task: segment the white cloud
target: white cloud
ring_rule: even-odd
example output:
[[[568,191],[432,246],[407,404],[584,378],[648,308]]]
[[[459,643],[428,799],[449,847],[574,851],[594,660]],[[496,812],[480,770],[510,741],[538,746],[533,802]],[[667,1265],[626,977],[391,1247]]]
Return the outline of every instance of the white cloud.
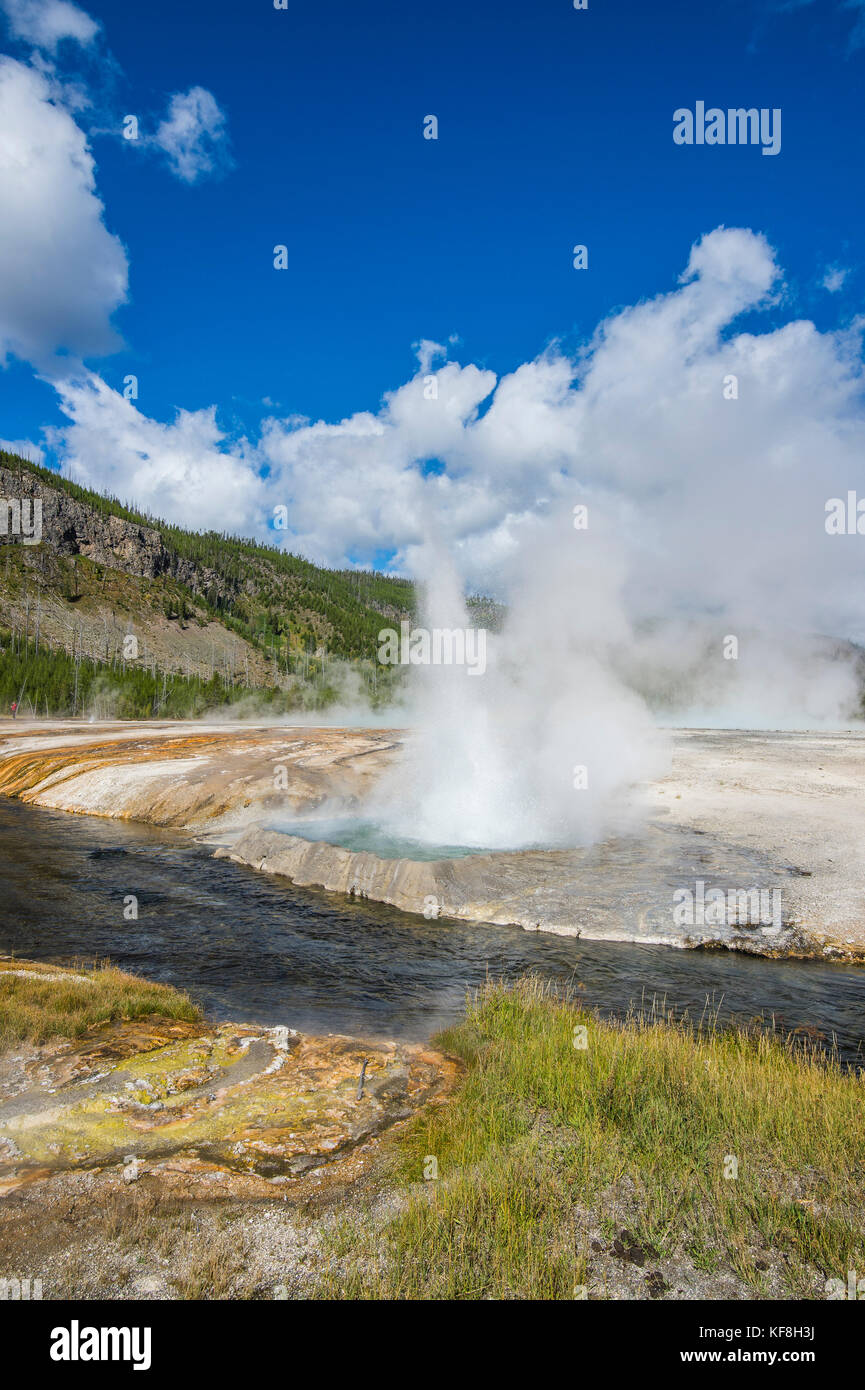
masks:
[[[128,260],[123,243],[105,227],[105,209],[97,191],[95,161],[78,113],[91,109],[91,89],[69,73],[69,63],[58,64],[54,51],[63,39],[88,45],[99,33],[99,25],[75,5],[57,0],[0,0],[14,36],[37,45],[28,64],[0,56],[0,369],[11,354],[29,361],[47,376],[71,375],[84,359],[113,352],[123,343],[110,320],[128,294]],[[200,86],[172,96],[166,117],[143,146],[162,151],[176,175],[189,183],[225,167],[228,160],[225,119],[212,95]],[[119,120],[93,133],[118,132]]]
[[[0,439],[0,450],[27,458],[36,463],[44,464],[44,450],[27,439],[11,440]]]
[[[212,94],[199,85],[184,93],[176,93],[171,97],[167,115],[158,128],[151,142],[165,153],[172,171],[183,181],[191,184],[208,175],[224,171],[229,162],[226,139],[226,121],[225,116]]]
[[[127,292],[127,258],[122,244],[103,224],[104,207],[95,190],[94,162],[84,135],[67,111],[52,100],[52,90],[46,77],[10,58],[0,59],[0,348],[0,363],[11,352],[47,370],[56,352],[82,355],[106,353],[120,344],[109,318],[124,300]]]
[[[428,373],[433,362],[442,358],[447,358],[448,352],[446,347],[432,340],[424,339],[413,345],[422,373]]]
[[[227,444],[211,411],[181,416],[169,427],[150,421],[96,379],[64,391],[66,458],[92,482],[194,526],[213,525],[275,538],[268,526],[274,505],[286,505],[291,529],[285,543],[322,563],[341,564],[396,553],[395,567],[413,566],[430,534],[445,541],[468,588],[507,592],[573,532],[573,506],[589,504],[594,573],[622,590],[630,619],[687,622],[709,612],[730,633],[754,624],[865,637],[865,598],[859,581],[861,546],[824,532],[825,501],[861,484],[861,458],[865,452],[862,347],[858,333],[819,333],[813,323],[793,320],[761,333],[735,333],[737,315],[776,302],[781,274],[765,238],[743,229],[717,229],[694,246],[679,287],[611,316],[576,361],[554,350],[500,378],[471,364],[444,362],[432,373],[432,345],[422,345],[419,373],[385,397],[379,409],[333,423],[270,418],[256,446]],[[724,382],[737,377],[738,399],[725,399]],[[436,398],[427,392],[429,374],[436,378]]]
[[[62,40],[70,39],[84,46],[90,44],[99,32],[100,25],[78,7],[67,0],[0,0],[0,7],[7,17],[12,37],[33,44],[39,48],[53,53]]]
[[[823,288],[832,293],[837,293],[843,286],[849,273],[847,269],[834,266],[828,267],[821,282]]]
[[[46,432],[49,441],[61,449],[64,463],[77,481],[129,501],[155,515],[199,529],[228,530],[245,535],[262,528],[267,500],[262,482],[257,475],[257,458],[245,441],[229,448],[215,420],[215,408],[195,412],[179,411],[173,424],[163,424],[150,419],[93,373],[56,383],[61,406],[72,422],[65,430]]]

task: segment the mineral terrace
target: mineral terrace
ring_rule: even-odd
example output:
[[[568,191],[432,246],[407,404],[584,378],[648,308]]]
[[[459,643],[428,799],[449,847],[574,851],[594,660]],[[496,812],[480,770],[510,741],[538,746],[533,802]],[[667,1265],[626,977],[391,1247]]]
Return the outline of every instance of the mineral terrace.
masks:
[[[150,823],[210,841],[219,855],[302,884],[368,897],[419,913],[434,899],[436,915],[574,935],[690,946],[715,944],[767,955],[829,956],[865,960],[865,734],[682,731],[672,734],[668,775],[639,792],[642,828],[588,849],[530,850],[434,861],[392,860],[297,838],[279,829],[296,816],[308,819],[325,808],[357,814],[381,770],[399,754],[407,735],[400,730],[213,723],[16,723],[6,720],[0,740],[0,791],[43,807]],[[672,894],[699,881],[722,888],[780,890],[784,927],[776,932],[756,924],[675,926]]]
[[[269,1030],[241,1024],[189,1024],[154,1016],[141,1021],[121,1020],[95,1028],[78,1041],[57,1041],[37,1047],[24,1043],[0,1055],[0,1196],[34,1182],[70,1171],[100,1171],[120,1165],[126,1182],[135,1182],[145,1173],[178,1190],[216,1195],[223,1189],[273,1197],[275,1183],[296,1196],[310,1177],[318,1183],[364,1152],[378,1136],[449,1092],[457,1074],[456,1062],[422,1046],[335,1036],[311,1037],[284,1027]],[[0,973],[16,970],[16,961],[0,961]]]

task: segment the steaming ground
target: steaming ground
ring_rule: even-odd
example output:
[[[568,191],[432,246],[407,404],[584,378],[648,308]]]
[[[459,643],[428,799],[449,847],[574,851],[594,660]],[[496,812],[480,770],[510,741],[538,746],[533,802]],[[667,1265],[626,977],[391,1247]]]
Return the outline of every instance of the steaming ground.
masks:
[[[458,883],[462,896],[453,915],[593,937],[695,944],[701,936],[673,924],[673,894],[699,880],[728,889],[779,888],[785,925],[781,940],[747,927],[733,943],[725,930],[708,934],[716,941],[766,953],[835,954],[856,960],[865,956],[865,732],[670,731],[671,764],[663,774],[632,793],[632,829],[581,848],[498,852],[452,860],[440,883]],[[359,881],[361,867],[382,901],[399,878],[400,908],[423,912],[430,864],[405,859],[399,872],[370,855],[359,857],[292,839],[291,827],[316,816],[353,815],[362,820],[392,769],[405,768],[406,735],[399,730],[311,728],[275,725],[17,723],[0,725],[0,791],[54,809],[137,820],[194,833],[236,852],[246,843],[245,858],[256,867],[293,844],[292,878],[344,891],[367,891]],[[278,836],[256,854],[254,835]]]

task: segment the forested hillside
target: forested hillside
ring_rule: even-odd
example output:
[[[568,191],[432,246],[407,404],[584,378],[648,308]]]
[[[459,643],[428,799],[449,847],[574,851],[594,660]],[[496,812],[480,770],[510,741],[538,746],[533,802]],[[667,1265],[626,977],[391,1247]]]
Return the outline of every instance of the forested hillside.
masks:
[[[194,713],[253,691],[276,708],[325,703],[345,686],[346,671],[357,674],[356,688],[380,700],[393,677],[376,666],[377,632],[414,612],[415,594],[410,581],[373,572],[323,569],[296,555],[231,536],[187,531],[141,513],[117,499],[101,495],[25,459],[0,451],[0,497],[42,500],[42,539],[31,546],[10,535],[0,538],[0,629],[0,700],[8,705],[26,682],[23,710],[79,713],[101,699],[105,712],[142,715]]]

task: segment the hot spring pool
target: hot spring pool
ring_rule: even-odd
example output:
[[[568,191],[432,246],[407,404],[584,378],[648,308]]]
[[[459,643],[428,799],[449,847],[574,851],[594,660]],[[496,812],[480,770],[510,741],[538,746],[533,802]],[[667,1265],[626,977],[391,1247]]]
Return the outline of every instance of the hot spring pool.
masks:
[[[458,845],[439,845],[413,839],[408,836],[394,835],[374,822],[347,817],[342,818],[299,820],[266,825],[266,829],[318,842],[324,842],[355,852],[370,852],[383,859],[408,859],[420,861],[460,858],[471,855],[496,852],[487,847]]]

